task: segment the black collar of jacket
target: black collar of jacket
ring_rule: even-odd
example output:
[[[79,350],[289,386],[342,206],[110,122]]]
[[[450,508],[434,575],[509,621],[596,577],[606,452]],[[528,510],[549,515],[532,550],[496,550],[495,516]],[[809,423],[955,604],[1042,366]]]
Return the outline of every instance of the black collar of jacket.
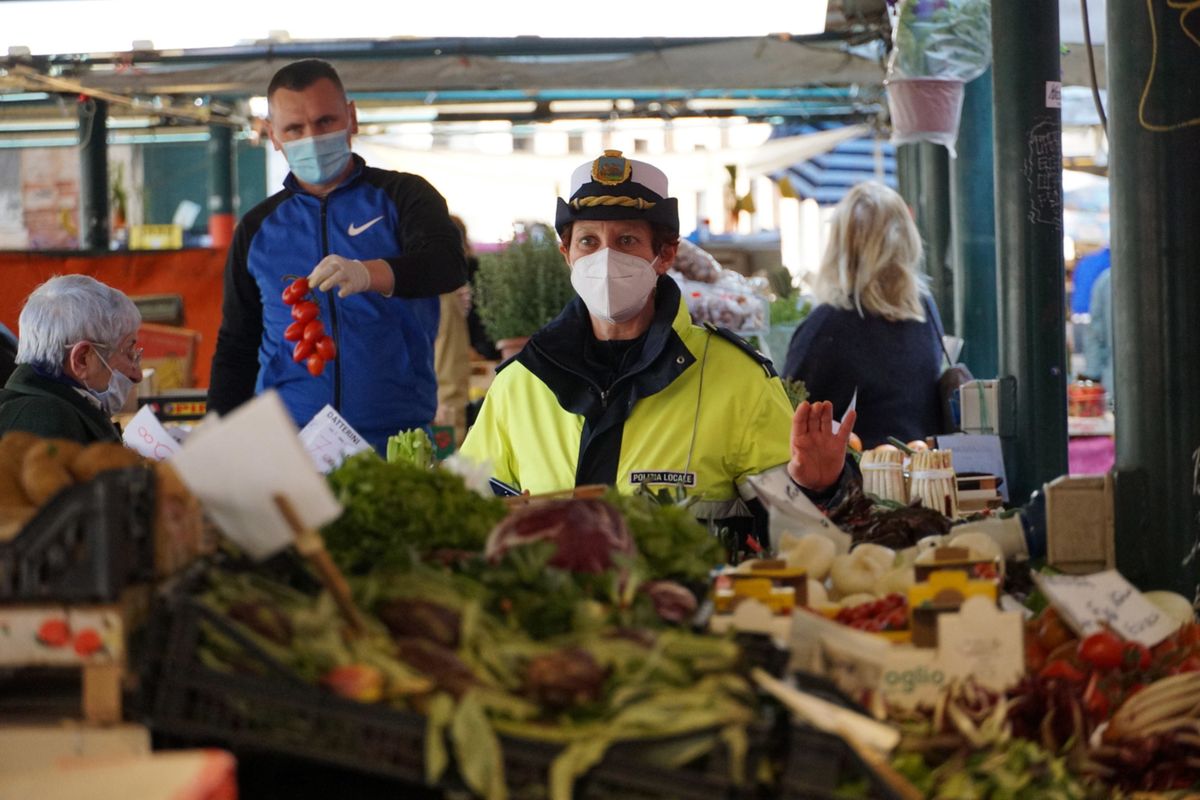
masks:
[[[656,393],[667,387],[696,360],[673,327],[680,305],[680,291],[673,279],[664,275],[659,277],[655,297],[655,313],[637,361],[616,377],[610,387],[599,386],[598,376],[587,374],[583,352],[587,339],[593,335],[590,317],[582,300],[576,297],[558,317],[534,335],[515,359],[546,384],[564,409],[585,418],[576,470],[576,485],[595,483],[613,484],[616,480],[624,423],[638,400]]]
[[[19,364],[9,378],[0,394],[0,403],[26,396],[51,397],[66,403],[78,412],[85,424],[96,436],[99,440],[120,440],[119,429],[106,414],[77,392],[67,380],[42,374],[29,364]]]

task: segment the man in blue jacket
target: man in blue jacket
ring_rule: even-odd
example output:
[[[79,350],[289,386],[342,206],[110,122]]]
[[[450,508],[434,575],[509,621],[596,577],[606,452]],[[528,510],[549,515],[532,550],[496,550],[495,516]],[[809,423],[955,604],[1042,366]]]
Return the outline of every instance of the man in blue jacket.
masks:
[[[298,425],[303,426],[326,404],[332,405],[350,425],[382,452],[389,434],[430,424],[438,407],[432,348],[438,330],[439,296],[464,284],[467,270],[460,237],[441,195],[420,176],[369,167],[350,148],[351,136],[357,132],[356,111],[332,65],[312,58],[285,66],[275,74],[268,89],[270,138],[276,150],[282,151],[291,169],[283,189],[248,212],[239,223],[228,256],[224,281],[223,315],[211,372],[209,407],[222,415],[263,390],[275,388]],[[325,329],[336,345],[336,356],[318,376],[293,358],[294,344],[284,339],[293,308],[282,300],[282,292],[298,277],[307,277]]]

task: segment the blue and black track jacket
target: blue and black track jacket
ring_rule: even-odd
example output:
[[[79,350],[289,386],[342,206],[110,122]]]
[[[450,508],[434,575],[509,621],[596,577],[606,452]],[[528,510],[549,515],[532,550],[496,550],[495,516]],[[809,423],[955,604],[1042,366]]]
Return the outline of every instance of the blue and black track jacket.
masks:
[[[427,181],[416,175],[369,167],[355,154],[355,170],[333,192],[322,198],[306,193],[289,173],[283,190],[256,206],[239,222],[228,257],[224,277],[223,317],[212,365],[209,407],[223,415],[265,388],[276,388],[299,427],[307,423],[326,403],[332,405],[352,427],[379,449],[397,431],[428,425],[435,414],[437,401],[433,354],[439,314],[438,295],[452,291],[466,282],[466,269],[460,234],[450,219],[444,199]],[[360,260],[387,259],[396,277],[393,297],[368,292],[339,299],[335,291],[313,293],[320,307],[320,319],[337,344],[337,357],[318,378],[310,375],[304,364],[292,361],[293,345],[282,337],[292,320],[281,291],[297,277],[305,276],[329,253]]]

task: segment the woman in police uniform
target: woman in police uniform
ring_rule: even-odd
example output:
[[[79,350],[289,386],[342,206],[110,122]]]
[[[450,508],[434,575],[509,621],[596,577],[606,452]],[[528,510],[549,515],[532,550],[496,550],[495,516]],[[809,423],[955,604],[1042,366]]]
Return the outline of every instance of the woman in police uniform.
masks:
[[[665,274],[675,259],[679,238],[677,200],[668,196],[667,178],[658,168],[611,151],[573,171],[570,201],[558,200],[556,227],[577,296],[558,317],[534,335],[520,354],[501,366],[462,448],[465,457],[490,462],[495,478],[534,495],[594,483],[614,485],[625,494],[643,485],[676,487],[697,500],[690,508],[702,519],[722,520],[747,515],[748,478],[775,469],[784,470],[815,502],[830,501],[857,476],[846,460],[846,444],[855,416],[851,410],[837,434],[832,432],[830,403],[802,404],[794,413],[771,363],[727,330],[693,325],[676,283]]]

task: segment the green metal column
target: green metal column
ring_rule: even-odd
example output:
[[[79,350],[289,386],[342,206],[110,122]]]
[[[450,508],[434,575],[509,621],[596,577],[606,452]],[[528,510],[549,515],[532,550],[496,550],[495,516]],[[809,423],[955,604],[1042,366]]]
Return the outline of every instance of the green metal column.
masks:
[[[209,230],[213,247],[225,247],[230,244],[234,227],[235,173],[233,138],[233,127],[221,124],[209,125],[208,158],[208,194]]]
[[[895,146],[895,154],[898,190],[915,214],[919,201],[920,173],[920,152],[918,144],[904,144]]]
[[[80,248],[90,250],[108,250],[110,241],[107,143],[106,139],[108,102],[89,97],[79,101],[77,109],[80,143]]]
[[[994,176],[992,92],[992,74],[990,69],[966,85],[957,145],[957,158],[951,162],[951,197],[952,201],[954,314],[957,334],[965,339],[962,360],[977,378],[990,378],[999,375]]]
[[[950,157],[947,148],[939,144],[923,142],[918,145],[920,153],[920,179],[916,222],[920,230],[925,248],[925,262],[930,281],[930,287],[946,332],[957,332],[951,259]]]
[[[1022,0],[992,0],[997,262],[999,270],[1000,375],[1015,377],[1015,416],[1002,442],[1012,501],[1021,502],[1046,482],[1067,473],[1065,298],[1062,228],[1061,110],[1055,99],[1060,95],[1059,6],[1057,0],[1033,3]]]
[[[1200,537],[1200,478],[1200,235],[1200,53],[1179,9],[1165,3],[1108,2],[1108,122],[1110,173],[1116,439],[1116,553],[1118,569],[1142,589],[1171,589],[1192,596],[1200,579],[1200,554],[1194,549]]]

